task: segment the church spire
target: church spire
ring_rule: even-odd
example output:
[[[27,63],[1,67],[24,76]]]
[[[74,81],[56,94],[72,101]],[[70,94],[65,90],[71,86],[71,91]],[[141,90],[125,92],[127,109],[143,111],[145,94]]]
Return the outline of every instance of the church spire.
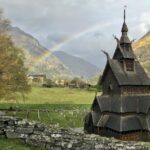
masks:
[[[131,43],[129,39],[127,34],[128,30],[128,28],[126,22],[126,10],[124,7],[124,20],[121,32],[122,32],[122,35],[120,41],[121,44],[127,43]],[[125,7],[126,7],[126,6],[125,5]]]
[[[126,10],[124,8],[124,21],[125,23],[126,15]]]

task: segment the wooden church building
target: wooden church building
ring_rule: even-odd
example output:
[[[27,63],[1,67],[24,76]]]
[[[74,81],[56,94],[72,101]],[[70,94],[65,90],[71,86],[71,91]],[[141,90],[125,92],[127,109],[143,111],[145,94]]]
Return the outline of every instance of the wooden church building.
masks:
[[[98,84],[102,85],[102,90],[103,92],[101,96],[96,96],[93,102],[90,112],[86,115],[84,125],[84,130],[89,133],[93,133],[109,137],[113,137],[124,140],[140,140],[145,141],[150,140],[150,80],[148,76],[140,64],[135,55],[132,48],[132,43],[129,38],[127,32],[128,34],[128,28],[125,21],[125,9],[124,12],[124,20],[122,28],[122,34],[120,40],[115,37],[117,42],[117,46],[112,60],[106,52],[105,53],[107,56],[107,63],[102,76]]]

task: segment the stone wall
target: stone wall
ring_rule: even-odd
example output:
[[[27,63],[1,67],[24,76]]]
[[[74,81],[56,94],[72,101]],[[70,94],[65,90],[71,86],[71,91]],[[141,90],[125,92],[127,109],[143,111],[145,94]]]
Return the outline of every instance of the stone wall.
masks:
[[[145,143],[129,142],[116,140],[112,138],[106,138],[91,134],[92,135],[82,133],[78,133],[69,129],[65,129],[52,126],[47,126],[40,123],[35,122],[31,122],[17,118],[6,116],[0,116],[0,137],[2,137],[12,139],[22,139],[26,144],[31,145],[37,147],[45,147],[45,149],[52,150],[104,150],[149,150],[150,148],[150,147],[146,146],[149,145]]]

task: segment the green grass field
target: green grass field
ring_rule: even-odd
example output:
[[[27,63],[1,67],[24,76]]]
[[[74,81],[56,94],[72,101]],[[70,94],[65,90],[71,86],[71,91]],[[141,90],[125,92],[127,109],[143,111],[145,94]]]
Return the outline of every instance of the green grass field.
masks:
[[[95,93],[92,90],[91,92],[89,91],[78,89],[60,88],[37,88],[33,87],[31,92],[28,96],[28,100],[27,98],[26,103],[34,103],[39,104],[43,103],[58,104],[91,104],[92,101]]]
[[[85,115],[90,109],[90,107],[95,95],[95,91],[90,91],[78,89],[60,88],[51,88],[33,87],[31,91],[27,96],[27,98],[25,102],[19,99],[15,101],[1,101],[0,103],[0,107],[1,109],[8,108],[11,106],[14,108],[18,108],[22,109],[27,110],[33,109],[37,111],[33,112],[30,112],[28,119],[31,120],[39,121],[43,123],[48,124],[56,124],[60,126],[61,127],[72,127],[70,128],[79,127],[83,127],[83,120]],[[27,147],[19,142],[17,141],[6,140],[4,139],[0,139],[0,148],[3,147],[3,149],[1,150],[33,150],[33,148]],[[14,115],[18,117],[25,118],[26,118],[27,112],[25,111],[23,112],[12,112],[8,112],[8,115]],[[47,110],[50,112],[40,112],[40,121],[38,118],[37,112],[38,110],[39,109]],[[8,144],[9,141],[9,146]]]
[[[0,106],[1,109],[8,108],[11,106],[14,108],[18,108],[27,110],[34,109],[42,109],[50,111],[48,113],[44,112],[40,112],[40,116],[41,120],[40,121],[49,124],[58,124],[63,127],[79,127],[83,126],[83,119],[87,111],[89,110],[94,97],[95,93],[94,91],[90,91],[78,89],[60,88],[51,88],[33,87],[31,91],[27,96],[27,98],[25,102],[21,100],[13,101],[1,101]],[[37,115],[37,112],[31,112],[29,116],[29,119],[39,121]],[[16,112],[16,116],[18,116],[24,118],[26,117],[26,112]],[[12,112],[8,114],[12,116]]]
[[[38,106],[34,106],[34,111],[35,109],[38,111],[30,112],[30,113],[28,117],[29,120],[32,120],[39,121],[46,124],[56,124],[60,126],[61,127],[66,127],[64,128],[71,127],[71,128],[78,127],[83,127],[84,119],[84,117],[86,114],[90,109],[90,105],[86,104],[85,105],[81,104],[80,105],[74,104],[70,105],[68,104],[64,104],[56,105],[50,104],[48,105],[43,105],[43,110],[45,106],[45,108],[50,112],[40,112],[40,121],[38,118],[38,112],[39,104]],[[25,111],[22,112],[18,111],[19,112],[15,112],[15,116],[23,118],[26,118],[27,114],[27,112]],[[8,112],[7,115],[14,115],[14,112]],[[30,105],[30,108],[33,108],[33,105]],[[20,107],[21,108],[22,108],[21,104]]]
[[[33,104],[67,104],[91,104],[93,100],[95,93],[94,91],[89,91],[82,89],[78,89],[60,88],[48,88],[38,87],[34,87],[30,90],[32,91],[27,95],[27,98],[24,103],[24,101],[22,101],[20,97],[15,101],[8,101],[8,103],[16,103]],[[3,101],[0,103],[4,103],[4,101]]]
[[[43,149],[30,147],[26,145],[25,145],[20,141],[16,140],[2,139],[0,137],[0,150],[45,150]]]
[[[58,124],[62,127],[82,127],[83,125],[83,119],[85,115],[90,109],[91,104],[93,100],[95,93],[94,91],[90,91],[78,89],[60,88],[51,88],[33,87],[31,92],[27,95],[27,99],[25,102],[21,100],[13,101],[1,102],[0,104],[0,108],[2,109],[11,107],[15,108],[26,109],[24,110],[36,109],[37,111],[33,112],[30,112],[28,119],[32,120],[40,121],[44,123],[49,124]],[[26,112],[16,112],[15,115],[26,119],[27,113],[28,112],[24,111]],[[40,112],[40,120],[38,118],[37,112],[39,108],[40,109],[48,110],[50,112]],[[15,113],[9,112],[8,115],[11,115]]]

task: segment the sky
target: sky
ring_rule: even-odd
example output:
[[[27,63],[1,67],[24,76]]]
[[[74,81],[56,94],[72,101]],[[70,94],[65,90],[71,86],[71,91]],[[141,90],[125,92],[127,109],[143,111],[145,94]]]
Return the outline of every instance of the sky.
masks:
[[[51,51],[55,51],[60,50],[87,60],[101,68],[103,67],[106,61],[105,57],[100,50],[102,49],[108,52],[112,55],[116,47],[116,43],[112,35],[115,35],[120,38],[121,32],[121,28],[123,21],[123,10],[125,5],[127,5],[127,17],[126,21],[128,25],[129,31],[129,35],[130,39],[138,39],[148,32],[150,29],[150,0],[35,0],[0,0],[0,8],[4,10],[4,15],[11,20],[12,25],[20,28],[26,32],[30,34],[39,40],[39,42]]]

